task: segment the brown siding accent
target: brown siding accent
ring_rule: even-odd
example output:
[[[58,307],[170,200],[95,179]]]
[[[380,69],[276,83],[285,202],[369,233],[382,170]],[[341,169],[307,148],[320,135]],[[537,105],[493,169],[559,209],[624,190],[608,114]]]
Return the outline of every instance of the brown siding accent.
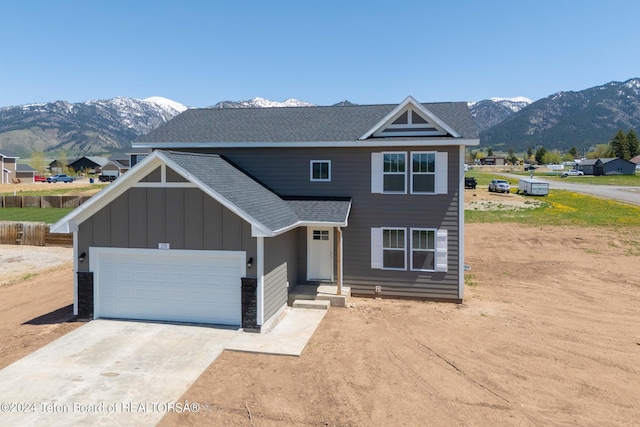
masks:
[[[247,259],[256,254],[256,241],[251,235],[251,226],[199,189],[189,188],[132,188],[81,224],[79,228],[78,251],[89,253],[89,247],[113,247],[158,249],[158,243],[169,243],[171,249],[214,250],[238,250],[247,252]],[[91,270],[88,259],[78,268],[84,271]]]
[[[166,181],[169,182],[187,182],[187,180],[172,169],[168,167],[166,169]]]

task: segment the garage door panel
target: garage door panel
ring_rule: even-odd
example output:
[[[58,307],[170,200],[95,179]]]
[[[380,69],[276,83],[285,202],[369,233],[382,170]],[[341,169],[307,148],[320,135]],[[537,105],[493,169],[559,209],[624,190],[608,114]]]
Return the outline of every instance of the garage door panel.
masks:
[[[95,253],[95,262],[92,254],[91,262],[93,267],[97,265],[96,284],[96,317],[105,317],[239,325],[241,321],[241,275],[245,258],[243,252],[197,251],[179,251],[102,248],[91,248]]]

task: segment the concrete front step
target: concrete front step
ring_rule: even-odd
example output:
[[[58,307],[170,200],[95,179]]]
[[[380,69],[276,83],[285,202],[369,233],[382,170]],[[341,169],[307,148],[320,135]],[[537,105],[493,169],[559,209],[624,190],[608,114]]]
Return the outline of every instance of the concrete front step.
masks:
[[[332,307],[345,307],[350,295],[350,288],[344,286],[342,295],[337,295],[337,286],[329,285],[297,285],[289,295],[288,305],[292,305],[295,300],[312,300],[329,301]]]
[[[319,309],[327,310],[331,306],[331,302],[327,300],[295,300],[292,305],[293,308]]]

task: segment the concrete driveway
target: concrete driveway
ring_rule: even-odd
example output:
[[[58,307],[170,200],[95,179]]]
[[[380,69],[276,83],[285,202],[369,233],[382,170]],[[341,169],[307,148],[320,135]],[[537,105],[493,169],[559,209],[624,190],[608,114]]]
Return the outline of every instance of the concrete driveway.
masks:
[[[240,332],[236,330],[201,326],[102,320],[94,320],[0,371],[0,425],[33,425],[60,426],[83,425],[155,425],[166,413],[200,409],[197,402],[190,402],[188,407],[177,400]]]

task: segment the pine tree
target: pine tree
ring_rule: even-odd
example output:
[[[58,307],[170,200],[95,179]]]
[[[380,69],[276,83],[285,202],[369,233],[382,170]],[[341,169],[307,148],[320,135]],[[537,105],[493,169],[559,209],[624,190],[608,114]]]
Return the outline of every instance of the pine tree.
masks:
[[[640,141],[636,132],[633,129],[628,132],[627,137],[627,143],[630,159],[640,155]]]
[[[576,147],[572,147],[569,151],[568,153],[575,159],[578,157],[578,152]]]
[[[538,164],[543,164],[544,160],[544,157],[547,152],[547,151],[544,147],[540,147],[536,150],[535,155],[535,159]]]
[[[609,144],[615,156],[626,160],[630,159],[628,143],[627,137],[622,130],[619,130]]]

